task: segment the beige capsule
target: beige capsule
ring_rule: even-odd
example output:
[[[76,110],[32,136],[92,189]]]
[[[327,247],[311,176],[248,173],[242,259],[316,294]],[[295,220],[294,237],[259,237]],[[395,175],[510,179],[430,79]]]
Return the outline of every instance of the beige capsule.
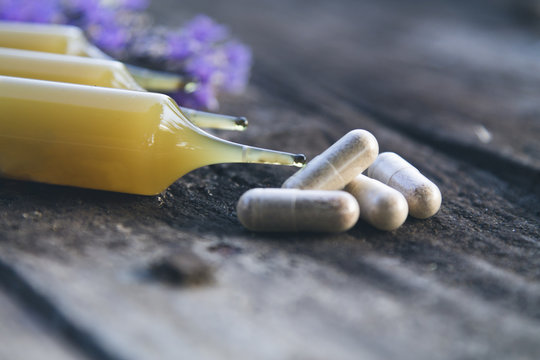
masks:
[[[349,193],[342,191],[331,191],[284,189],[263,189],[259,188],[249,190],[241,196],[237,205],[238,220],[248,229],[255,231],[283,232],[292,231],[329,232],[340,232],[348,230],[355,225],[358,220],[360,211],[357,201]]]
[[[396,229],[404,223],[408,214],[408,205],[406,200],[402,194],[396,190],[376,180],[360,174],[344,188],[345,190],[353,195],[358,202],[361,210],[360,218],[381,230],[391,231]]]
[[[364,171],[367,167],[371,165],[376,158],[378,153],[378,143],[374,136],[368,131],[358,129],[349,132],[339,140],[322,153],[313,159],[303,168],[286,180],[282,187],[287,188],[328,190],[340,190],[356,176]]]
[[[413,166],[397,154],[390,152],[386,152],[380,154],[368,170],[368,176],[372,178],[380,181],[397,190],[404,195],[408,203],[410,215],[417,218],[424,219],[432,216],[437,213],[440,208],[442,197],[439,188],[432,182],[423,175]]]

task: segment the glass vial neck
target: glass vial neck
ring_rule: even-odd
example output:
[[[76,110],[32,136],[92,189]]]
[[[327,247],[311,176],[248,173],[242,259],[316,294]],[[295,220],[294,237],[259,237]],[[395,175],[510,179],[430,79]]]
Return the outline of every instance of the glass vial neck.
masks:
[[[148,90],[164,92],[174,92],[186,86],[188,82],[178,74],[171,73],[149,69],[133,65],[127,64],[125,66],[138,84]],[[113,60],[113,58],[97,47],[91,44],[87,41],[85,41],[85,45],[84,54],[89,57],[93,58]]]

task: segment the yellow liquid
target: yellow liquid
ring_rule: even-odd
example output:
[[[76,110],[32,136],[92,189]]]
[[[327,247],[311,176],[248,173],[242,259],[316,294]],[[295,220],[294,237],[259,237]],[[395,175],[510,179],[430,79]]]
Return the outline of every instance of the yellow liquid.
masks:
[[[33,24],[13,22],[6,22],[0,21],[0,46],[10,48],[31,50],[61,54],[65,54],[83,56],[87,55],[85,50],[88,44],[81,30],[77,27],[64,25],[40,24]]]
[[[147,195],[159,194],[177,179],[192,170],[205,165],[226,162],[248,162],[267,163],[302,166],[302,157],[284,153],[244,146],[219,139],[204,132],[189,122],[170,98],[161,94],[102,88],[71,84],[0,76],[0,176],[63,185]]]
[[[144,91],[144,89],[138,85],[128,72],[123,64],[117,61],[53,54],[34,51],[29,51],[6,48],[0,48],[0,75],[29,78],[43,80],[66,82],[78,84],[106,87],[139,91]]]
[[[81,29],[73,26],[46,24],[33,24],[25,23],[0,21],[0,47],[70,55],[83,56],[101,59],[110,59],[110,57],[94,46],[87,41]],[[158,90],[169,92],[175,91],[186,85],[183,79],[176,74],[168,73],[146,69],[134,66],[129,67],[131,75],[133,75],[138,84],[149,90]]]
[[[146,91],[137,84],[121,62],[111,60],[95,59],[74,56],[62,55],[0,47],[0,75],[29,78],[43,80],[66,82],[78,84],[141,91]],[[209,113],[186,108],[181,108],[190,121],[200,127],[229,130],[245,130],[248,121],[244,118]]]

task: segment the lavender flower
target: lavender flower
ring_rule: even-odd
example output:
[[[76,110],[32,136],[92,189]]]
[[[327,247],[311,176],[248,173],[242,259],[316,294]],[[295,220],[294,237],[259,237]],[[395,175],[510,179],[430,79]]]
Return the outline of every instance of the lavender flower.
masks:
[[[180,61],[184,60],[195,53],[196,53],[197,49],[197,43],[184,34],[175,32],[172,32],[168,37],[167,41],[168,43],[168,55],[171,59],[175,60]]]
[[[214,110],[218,108],[218,103],[216,97],[215,89],[211,85],[207,83],[199,83],[193,91],[180,91],[172,95],[177,102],[182,105],[190,108],[199,109],[207,109]]]
[[[228,68],[224,73],[225,77],[223,85],[228,91],[236,93],[242,92],[246,87],[252,62],[252,55],[250,49],[246,46],[238,42],[230,42],[225,45],[225,51],[227,58]]]
[[[209,108],[214,110],[217,106],[216,93],[222,90],[230,92],[240,92],[245,88],[249,75],[249,70],[251,66],[251,53],[247,47],[235,41],[226,41],[230,32],[227,28],[216,23],[207,16],[199,15],[181,29],[170,33],[168,37],[168,46],[169,50],[168,57],[182,63],[185,75],[199,83],[197,89],[191,93],[184,93],[172,94],[175,99],[180,102],[190,102],[190,106],[198,108]]]
[[[114,53],[124,48],[127,44],[129,37],[129,29],[119,22],[118,13],[111,9],[98,7],[98,8],[86,12],[82,20],[84,27],[96,45],[106,51]]]
[[[150,0],[0,0],[0,19],[18,21],[57,23],[64,23],[79,26],[98,47],[121,60],[129,62],[133,61],[162,70],[176,72],[188,79],[191,84],[171,95],[182,105],[197,108],[216,109],[218,104],[216,97],[219,92],[229,92],[238,93],[244,89],[248,80],[251,63],[251,52],[245,45],[230,39],[229,29],[204,15],[198,15],[182,27],[174,30],[148,26],[150,19],[144,12]]]
[[[199,15],[189,22],[182,28],[176,31],[172,31],[168,36],[169,54],[171,58],[178,60],[183,60],[190,56],[206,51],[219,42],[225,39],[228,35],[228,29],[225,27],[216,23],[211,19],[204,15]]]
[[[64,2],[67,8],[77,9],[86,12],[90,12],[94,11],[98,9],[112,9],[121,10],[142,11],[146,9],[149,4],[149,0],[68,0]]]
[[[183,28],[183,32],[189,37],[195,41],[200,43],[204,45],[218,42],[224,40],[228,35],[228,30],[225,26],[215,23],[212,19],[205,15],[198,15],[192,20],[186,24]]]
[[[117,54],[127,45],[130,33],[129,28],[120,22],[120,16],[124,10],[121,5],[128,0],[102,1],[104,0],[69,0],[65,5],[65,11],[71,15],[69,23],[83,28],[95,44],[102,49],[112,54]]]
[[[0,0],[0,19],[15,21],[21,21],[43,23],[51,23],[62,22],[64,21],[64,17],[62,13],[61,0],[22,1],[20,0]]]

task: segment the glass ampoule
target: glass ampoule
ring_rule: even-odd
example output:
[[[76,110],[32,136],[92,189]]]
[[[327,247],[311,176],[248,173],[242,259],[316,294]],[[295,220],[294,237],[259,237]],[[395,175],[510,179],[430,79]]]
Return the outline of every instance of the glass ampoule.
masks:
[[[112,58],[88,41],[80,28],[67,25],[45,24],[25,23],[0,21],[0,47],[20,49],[79,56],[83,56],[101,59],[110,59]],[[152,70],[132,65],[126,65],[128,69],[139,85],[148,90],[166,92],[173,92],[185,87],[190,82],[177,74]]]
[[[304,156],[241,145],[220,139],[205,132],[188,121],[171,98],[163,94],[115,89],[48,81],[0,76],[0,106],[2,113],[0,120],[0,173],[3,177],[54,184],[146,195],[153,195],[162,192],[178,178],[195,169],[207,165],[221,163],[257,163],[302,166],[306,160]]]
[[[0,75],[66,82],[79,84],[139,91],[145,91],[133,78],[122,63],[117,61],[56,54],[0,47]],[[196,125],[200,127],[227,130],[245,130],[248,124],[247,118],[215,114],[181,107],[182,112]]]

